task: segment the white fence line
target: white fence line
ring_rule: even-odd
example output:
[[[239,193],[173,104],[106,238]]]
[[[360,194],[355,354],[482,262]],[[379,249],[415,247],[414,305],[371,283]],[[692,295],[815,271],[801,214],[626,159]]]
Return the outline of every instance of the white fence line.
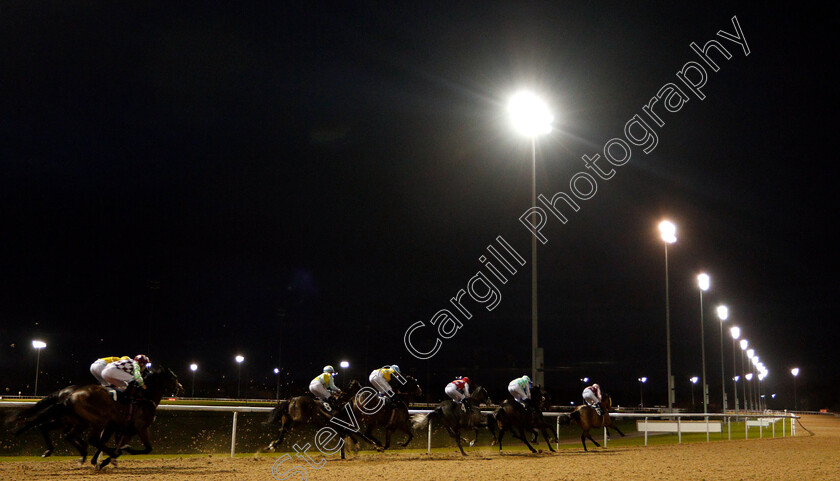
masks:
[[[702,413],[611,413],[611,418],[629,418],[644,419],[645,423],[644,437],[645,441],[644,446],[648,445],[648,419],[652,418],[656,419],[665,418],[670,419],[677,418],[677,425],[678,443],[682,443],[681,419],[686,418],[703,418],[706,422],[706,431],[707,443],[710,439],[708,424],[709,418],[719,418],[728,425],[728,439],[731,440],[731,422],[733,418],[737,421],[743,418],[745,422],[745,437],[749,440],[750,419],[772,418],[772,437],[775,437],[775,424],[777,420],[782,420],[782,438],[786,435],[786,419],[790,419],[790,435],[795,437],[795,419],[800,419],[796,414],[785,412],[779,412],[767,414],[744,414],[728,413],[724,414]],[[240,406],[219,406],[160,404],[157,409],[165,411],[229,412],[233,414],[231,436],[231,457],[234,457],[236,444],[238,413],[270,413],[274,407]],[[568,412],[543,412],[544,417],[556,417],[556,445],[559,450],[560,418],[571,413]],[[0,402],[0,408],[7,407],[28,407],[36,402]],[[432,424],[431,420],[428,424],[427,452],[431,454]],[[409,414],[426,414],[433,411],[428,409],[409,409]],[[763,432],[764,422],[758,422],[759,438],[763,438]],[[607,433],[607,428],[604,428],[604,447],[607,447],[608,440]],[[493,411],[481,411],[486,415]]]

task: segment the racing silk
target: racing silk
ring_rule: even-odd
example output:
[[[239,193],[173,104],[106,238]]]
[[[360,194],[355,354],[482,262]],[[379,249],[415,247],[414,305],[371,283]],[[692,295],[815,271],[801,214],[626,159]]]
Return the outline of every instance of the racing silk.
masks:
[[[390,383],[392,375],[396,372],[390,368],[381,368],[377,370],[381,373],[381,374],[385,381]]]
[[[468,397],[470,396],[469,389],[469,384],[464,381],[460,379],[458,379],[451,382],[454,384],[458,390],[462,392]]]
[[[318,381],[325,387],[330,390],[335,390],[337,389],[334,383],[333,376],[329,373],[323,373],[312,379]]]
[[[126,360],[131,359],[131,358],[127,356],[124,356],[120,357],[107,357],[101,358],[99,359],[103,361],[107,364],[109,364],[122,360]]]
[[[131,358],[126,357],[109,364],[131,375],[138,386],[144,386],[144,383],[139,364]]]
[[[530,400],[530,389],[531,383],[524,377],[523,377],[515,380],[515,381],[520,388],[526,393],[526,395]]]
[[[597,399],[600,403],[602,399],[601,395],[600,390],[595,388],[591,386],[590,386],[585,389],[585,391],[590,391]]]

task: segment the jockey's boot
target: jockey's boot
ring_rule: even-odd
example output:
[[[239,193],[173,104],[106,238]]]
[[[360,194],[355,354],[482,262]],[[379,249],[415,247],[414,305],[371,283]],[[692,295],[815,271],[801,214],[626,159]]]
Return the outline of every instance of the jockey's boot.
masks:
[[[600,403],[596,403],[594,406],[595,409],[597,414],[600,416],[602,416],[604,412],[604,411]]]
[[[457,403],[460,408],[462,412],[467,412],[467,408],[465,402],[463,401]]]

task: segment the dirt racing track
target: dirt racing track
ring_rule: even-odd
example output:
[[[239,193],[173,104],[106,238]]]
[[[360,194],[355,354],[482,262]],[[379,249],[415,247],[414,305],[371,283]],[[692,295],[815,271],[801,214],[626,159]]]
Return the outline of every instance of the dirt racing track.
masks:
[[[493,448],[471,451],[467,457],[453,453],[415,454],[395,453],[350,455],[347,460],[330,459],[317,469],[309,466],[302,460],[291,457],[272,472],[279,455],[275,454],[231,459],[221,455],[178,458],[159,458],[133,459],[123,456],[118,467],[96,472],[89,466],[79,468],[73,460],[18,462],[0,462],[0,479],[7,480],[178,480],[261,480],[286,479],[297,480],[302,479],[331,481],[497,479],[577,480],[584,478],[623,480],[724,480],[728,479],[821,480],[838,480],[840,473],[840,418],[829,416],[804,416],[800,424],[809,430],[799,430],[796,437],[637,447],[598,449],[585,452],[580,449],[564,449],[557,453],[529,454],[520,450],[501,455]],[[313,454],[313,462],[324,459]]]

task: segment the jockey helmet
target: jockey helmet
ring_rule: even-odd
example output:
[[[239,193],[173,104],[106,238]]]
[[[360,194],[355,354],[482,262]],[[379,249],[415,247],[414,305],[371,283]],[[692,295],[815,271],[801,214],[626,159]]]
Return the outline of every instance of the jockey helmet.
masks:
[[[151,363],[150,362],[149,358],[145,355],[141,354],[139,354],[135,356],[134,361],[138,363],[142,368],[145,368],[147,364]]]
[[[390,366],[391,370],[392,370],[397,373],[400,374],[400,369],[398,365],[395,364]]]
[[[330,365],[326,365],[325,367],[324,365],[323,372],[326,373],[335,373],[335,369]]]
[[[462,381],[468,384],[471,384],[470,378],[465,376],[461,378]]]
[[[600,391],[600,386],[597,384],[593,384],[592,387],[596,390]]]

